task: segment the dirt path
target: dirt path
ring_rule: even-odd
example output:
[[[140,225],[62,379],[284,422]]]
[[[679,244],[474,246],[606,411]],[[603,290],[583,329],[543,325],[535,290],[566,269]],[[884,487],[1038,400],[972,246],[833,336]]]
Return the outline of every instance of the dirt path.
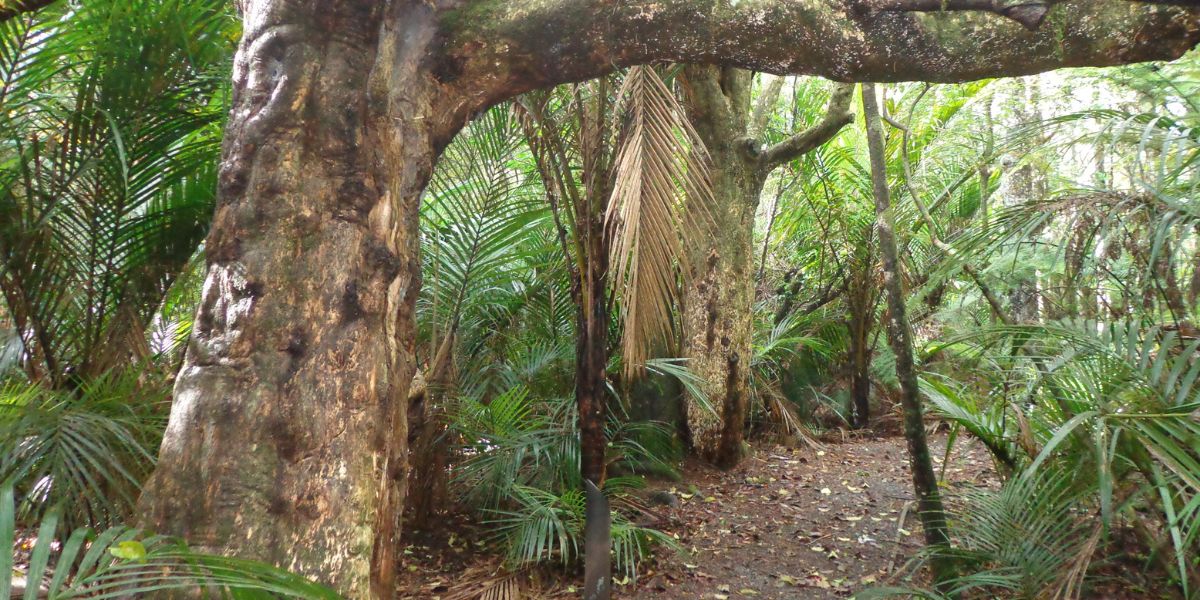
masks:
[[[846,598],[869,584],[897,583],[895,573],[921,546],[921,529],[911,506],[912,493],[903,438],[889,437],[826,445],[820,450],[761,445],[736,471],[723,472],[704,467],[690,467],[681,483],[654,486],[674,493],[678,506],[654,508],[667,519],[657,527],[678,537],[684,552],[676,554],[663,549],[636,581],[617,588],[616,598],[695,599],[726,600],[737,599]],[[481,590],[502,585],[522,588],[522,598],[577,598],[579,581],[564,581],[554,574],[535,573],[506,578],[494,551],[478,541],[488,537],[486,527],[450,518],[440,523],[439,534],[414,539],[402,563],[401,597],[450,600],[478,598]],[[945,473],[951,486],[995,482],[986,450],[959,440]],[[938,470],[945,447],[944,436],[931,440]]]
[[[759,447],[755,456],[734,472],[694,471],[687,474],[689,483],[674,486],[681,503],[666,511],[677,521],[665,530],[678,535],[686,554],[662,556],[632,588],[624,588],[620,597],[673,599],[724,598],[842,598],[865,586],[891,581],[893,572],[912,556],[921,544],[921,529],[911,504],[912,490],[904,442],[901,438],[883,438],[828,445],[820,451]],[[954,486],[993,480],[989,457],[980,447],[959,443],[951,457],[945,476]],[[939,470],[946,440],[940,437],[932,442]],[[898,522],[902,513],[906,518],[902,529]]]

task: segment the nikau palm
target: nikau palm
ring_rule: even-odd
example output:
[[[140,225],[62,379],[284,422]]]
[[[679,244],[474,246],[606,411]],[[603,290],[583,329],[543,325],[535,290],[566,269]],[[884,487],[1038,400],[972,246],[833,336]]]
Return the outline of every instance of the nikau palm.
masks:
[[[146,1],[116,6],[106,2],[67,14],[61,21],[24,17],[4,22],[0,53],[0,143],[6,158],[0,188],[0,288],[24,349],[23,370],[29,379],[61,390],[150,356],[143,335],[161,301],[206,234],[215,195],[216,159],[224,107],[215,96],[224,89],[231,23],[221,2],[188,3]]]
[[[706,151],[689,126],[670,91],[651,68],[631,68],[612,97],[606,79],[591,86],[576,86],[561,100],[552,93],[523,102],[529,139],[544,181],[571,278],[571,293],[577,307],[575,392],[580,423],[582,478],[598,490],[605,480],[605,423],[609,384],[607,378],[610,291],[621,307],[623,360],[627,377],[642,370],[649,346],[672,333],[672,301],[676,296],[686,230],[682,194],[695,203],[691,215],[692,231],[711,196]],[[604,555],[604,563],[590,562],[585,598],[608,598],[607,531],[590,528],[585,553]],[[595,492],[588,495],[590,519],[608,512],[597,505],[602,498]],[[565,140],[559,135],[564,129],[574,136]]]
[[[0,296],[15,337],[12,369],[21,373],[0,385],[0,479],[18,488],[22,520],[32,520],[60,503],[70,504],[62,516],[69,525],[109,526],[129,516],[159,443],[169,398],[161,369],[173,368],[146,334],[206,234],[215,196],[216,171],[231,35],[237,28],[222,2],[95,2],[70,10],[53,9],[0,22]]]

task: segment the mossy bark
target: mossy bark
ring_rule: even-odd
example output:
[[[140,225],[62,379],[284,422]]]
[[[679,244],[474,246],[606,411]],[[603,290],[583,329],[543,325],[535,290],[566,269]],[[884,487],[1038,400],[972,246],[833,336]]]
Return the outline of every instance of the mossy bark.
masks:
[[[742,69],[699,65],[686,67],[680,79],[690,120],[712,158],[711,179],[714,205],[710,207],[689,206],[689,210],[703,210],[710,228],[702,243],[692,243],[689,257],[693,277],[685,291],[683,305],[684,354],[689,368],[702,379],[701,386],[713,410],[706,409],[697,397],[687,399],[687,418],[691,444],[700,455],[716,465],[727,468],[736,465],[741,458],[749,396],[748,386],[753,355],[753,306],[756,289],[753,240],[756,213],[764,186],[772,170],[822,145],[850,121],[849,86],[838,86],[826,116],[813,127],[769,147],[758,140],[763,120],[777,100],[778,85],[768,89],[756,110],[752,103],[753,73]]]
[[[877,219],[876,226],[882,263],[882,273],[888,308],[887,327],[889,341],[896,358],[896,372],[901,388],[901,402],[904,414],[904,430],[919,514],[923,527],[926,543],[934,552],[932,564],[935,579],[941,584],[954,576],[953,562],[947,556],[950,544],[945,513],[926,438],[922,404],[919,395],[919,384],[914,359],[911,328],[907,318],[902,276],[894,227],[894,214],[890,205],[890,191],[888,186],[881,121],[873,84],[863,84],[863,99]]]
[[[332,585],[348,597],[390,597],[400,511],[406,488],[406,398],[413,371],[413,308],[420,281],[416,225],[418,200],[451,129],[433,110],[439,87],[421,75],[426,47],[433,38],[435,15],[425,6],[358,0],[323,6],[277,1],[245,2],[245,33],[234,66],[235,96],[222,159],[218,206],[207,243],[207,276],[186,361],[176,381],[173,406],[156,470],[140,502],[144,524],[160,532],[182,536],[201,549],[265,560]]]
[[[728,468],[740,461],[748,398],[748,377],[752,351],[752,329],[754,286],[753,235],[755,214],[768,171],[760,167],[757,144],[749,135],[752,74],[745,70],[704,66],[686,66],[681,79],[690,120],[712,157],[711,177],[714,206],[688,209],[705,211],[710,218],[710,235],[702,235],[707,243],[692,243],[690,261],[695,275],[685,290],[683,306],[684,341],[683,352],[690,368],[701,380],[701,387],[713,410],[703,407],[699,398],[688,398],[687,409],[688,435],[695,450],[709,462]]]

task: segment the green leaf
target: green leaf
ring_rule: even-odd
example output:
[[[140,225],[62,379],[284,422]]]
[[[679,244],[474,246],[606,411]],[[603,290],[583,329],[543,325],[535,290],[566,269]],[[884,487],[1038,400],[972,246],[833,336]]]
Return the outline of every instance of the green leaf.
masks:
[[[129,561],[145,562],[145,558],[147,554],[145,546],[140,542],[136,540],[129,540],[118,543],[116,546],[109,548],[109,552],[112,556]]]

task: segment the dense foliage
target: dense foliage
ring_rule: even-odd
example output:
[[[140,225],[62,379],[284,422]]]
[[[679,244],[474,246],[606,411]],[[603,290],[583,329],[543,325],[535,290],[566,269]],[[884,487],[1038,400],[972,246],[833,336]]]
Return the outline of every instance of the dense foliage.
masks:
[[[883,87],[886,163],[923,396],[932,420],[949,428],[950,443],[981,442],[993,457],[1002,482],[949,497],[951,547],[927,550],[956,560],[959,575],[937,590],[878,590],[929,596],[1087,597],[1101,564],[1131,539],[1140,561],[1186,598],[1200,597],[1200,108],[1200,57],[1193,54],[1175,63],[952,85],[905,84]],[[670,536],[639,524],[646,477],[673,478],[689,443],[685,398],[716,415],[682,356],[681,292],[694,274],[685,252],[711,231],[704,215],[719,200],[706,188],[710,164],[685,114],[677,67],[635,69],[600,80],[533,93],[482,114],[447,148],[421,206],[423,288],[418,303],[418,381],[412,402],[411,522],[428,528],[446,504],[464,507],[495,531],[495,542],[514,570],[538,563],[575,567],[583,551],[585,462],[577,394],[585,318],[603,314],[604,492],[613,500],[613,549],[620,577],[630,578],[653,548],[680,550]],[[222,0],[106,0],[62,5],[0,23],[0,480],[0,544],[23,532],[38,532],[28,570],[37,581],[57,536],[62,556],[47,588],[53,597],[85,596],[113,586],[154,586],[148,566],[179,572],[166,582],[321,597],[325,591],[264,566],[209,557],[121,526],[136,521],[136,497],[154,462],[200,284],[197,268],[213,204],[236,21]],[[801,443],[832,429],[887,425],[895,420],[896,360],[887,343],[885,302],[866,136],[859,123],[772,173],[760,200],[754,226],[754,337],[747,430]],[[773,144],[820,121],[830,95],[824,80],[753,77],[763,139]],[[0,564],[0,597],[13,569]]]

